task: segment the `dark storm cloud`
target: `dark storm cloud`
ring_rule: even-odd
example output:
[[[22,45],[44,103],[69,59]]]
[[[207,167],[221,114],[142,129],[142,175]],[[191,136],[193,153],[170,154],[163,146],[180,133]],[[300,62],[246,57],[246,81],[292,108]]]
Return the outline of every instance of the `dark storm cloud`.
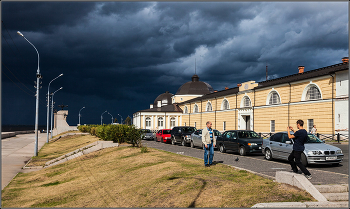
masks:
[[[307,71],[341,62],[341,58],[348,55],[348,15],[347,4],[342,2],[172,2],[2,2],[2,69],[3,97],[20,104],[11,93],[13,88],[17,88],[16,96],[22,92],[13,82],[27,91],[24,97],[33,102],[33,83],[37,66],[36,54],[33,48],[21,37],[15,33],[19,30],[35,45],[40,54],[40,67],[43,78],[42,82],[43,92],[47,91],[48,83],[62,72],[64,76],[51,84],[51,92],[63,86],[65,88],[54,96],[58,103],[69,104],[69,111],[75,114],[83,105],[87,107],[85,117],[92,119],[86,123],[99,123],[98,117],[106,108],[119,114],[131,115],[138,110],[147,109],[158,95],[167,91],[174,93],[184,83],[190,81],[195,69],[201,80],[207,82],[216,90],[222,90],[225,86],[234,87],[239,83],[251,80],[261,81],[265,79],[265,69],[267,64],[270,79],[297,73],[297,66],[304,65]],[[2,112],[6,119],[19,108],[10,109],[11,105],[6,102],[2,107],[9,111]],[[45,93],[40,93],[41,104],[45,110]],[[68,120],[78,123],[76,118]]]

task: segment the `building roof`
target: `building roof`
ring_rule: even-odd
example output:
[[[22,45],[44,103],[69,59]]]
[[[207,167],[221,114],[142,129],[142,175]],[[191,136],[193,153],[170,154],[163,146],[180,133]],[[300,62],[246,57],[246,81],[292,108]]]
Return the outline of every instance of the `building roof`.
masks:
[[[304,80],[317,77],[328,75],[332,74],[339,71],[348,70],[349,68],[349,64],[348,62],[346,63],[341,63],[321,68],[301,73],[294,74],[287,76],[275,79],[259,82],[257,87],[253,89],[258,89],[281,84],[286,84],[292,82]],[[206,100],[218,97],[221,97],[229,95],[236,94],[240,91],[238,87],[234,87],[229,89],[216,92],[207,94],[201,97],[197,97],[177,104],[184,104],[188,103],[202,100]]]
[[[192,81],[190,81],[184,84],[180,87],[176,93],[176,95],[203,95],[214,92],[213,88],[208,83],[200,81],[198,75],[196,75],[196,74],[192,76]]]
[[[152,108],[139,111],[137,112],[181,112],[181,113],[183,112],[181,108],[176,104],[172,104],[163,106],[160,107],[156,107]]]
[[[166,91],[166,92],[161,94],[155,99],[153,105],[154,103],[154,107],[158,106],[157,105],[157,102],[160,101],[161,101],[161,105],[163,106],[164,105],[172,104],[172,98],[173,94],[171,93],[168,92],[170,91]]]

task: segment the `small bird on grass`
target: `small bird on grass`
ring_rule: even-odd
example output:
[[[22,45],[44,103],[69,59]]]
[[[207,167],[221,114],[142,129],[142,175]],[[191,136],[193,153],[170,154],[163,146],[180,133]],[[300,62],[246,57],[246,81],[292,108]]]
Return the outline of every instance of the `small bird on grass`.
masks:
[[[239,161],[239,160],[238,156],[235,160],[235,161]]]

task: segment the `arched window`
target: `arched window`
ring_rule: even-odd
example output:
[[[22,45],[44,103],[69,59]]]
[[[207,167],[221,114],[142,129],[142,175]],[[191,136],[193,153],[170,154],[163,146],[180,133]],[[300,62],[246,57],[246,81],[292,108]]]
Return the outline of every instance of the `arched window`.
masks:
[[[163,117],[159,117],[158,120],[158,128],[163,127]]]
[[[152,118],[148,117],[146,119],[146,128],[150,128],[151,126],[151,119]]]
[[[170,123],[171,128],[175,127],[176,125],[175,124],[176,120],[173,116],[172,118],[171,116]]]
[[[198,105],[196,104],[195,103],[193,111],[194,113],[198,113]]]
[[[244,99],[243,106],[246,107],[251,107],[251,101],[248,96],[245,96]]]
[[[318,88],[316,87],[318,86],[312,85],[308,90],[306,94],[306,96],[305,100],[316,100],[321,99],[321,94]]]
[[[209,111],[212,111],[212,106],[210,102],[207,102],[206,109],[207,113]]]
[[[188,109],[186,105],[184,108],[184,114],[187,114],[188,113]]]
[[[275,91],[272,91],[271,93],[270,91],[268,104],[271,105],[279,104],[281,103],[279,94]]]
[[[229,109],[229,103],[227,99],[224,99],[222,103],[222,110],[225,110]]]

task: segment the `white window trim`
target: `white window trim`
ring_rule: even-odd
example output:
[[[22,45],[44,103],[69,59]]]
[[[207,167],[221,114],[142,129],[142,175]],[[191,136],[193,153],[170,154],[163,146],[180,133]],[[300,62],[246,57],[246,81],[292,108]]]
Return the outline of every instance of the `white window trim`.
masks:
[[[251,106],[248,107],[252,107],[252,102],[251,98],[247,95],[244,95],[246,96],[242,96],[244,97],[242,98],[240,107],[243,108],[247,107],[245,106],[244,105],[244,101],[246,97],[249,98]]]
[[[230,105],[228,100],[225,98],[224,98],[221,104],[221,110],[229,110],[230,109]],[[227,101],[228,107],[228,109],[224,109],[224,101]]]
[[[213,107],[210,101],[208,101],[206,105],[206,112],[212,112],[213,111]],[[209,104],[211,106],[211,110],[208,111],[208,109],[207,111]]]
[[[193,114],[194,113],[199,113],[199,106],[196,104],[194,104],[193,110]],[[196,112],[195,112],[195,108],[197,107],[198,111]]]
[[[315,100],[306,100],[306,96],[309,89],[313,86],[317,87],[320,93],[321,97],[319,100],[323,99],[323,97],[321,89],[316,83],[312,83],[312,81],[310,81],[310,83],[305,87],[303,92],[302,94],[301,101],[317,101]]]
[[[184,111],[183,113],[185,114],[188,114],[188,108],[185,104]]]
[[[281,96],[278,91],[277,91],[273,88],[268,94],[266,101],[266,105],[275,105],[282,104],[281,97]],[[276,104],[269,104],[270,98],[271,97],[273,93],[277,93],[279,97],[280,103]]]

